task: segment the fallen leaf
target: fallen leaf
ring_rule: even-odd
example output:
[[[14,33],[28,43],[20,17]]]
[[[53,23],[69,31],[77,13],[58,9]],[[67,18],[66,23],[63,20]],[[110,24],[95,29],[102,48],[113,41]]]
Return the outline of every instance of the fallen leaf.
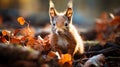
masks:
[[[14,30],[14,36],[16,36],[20,31],[21,30],[18,29]]]
[[[23,27],[19,33],[25,36],[34,36],[35,32],[35,29],[32,27],[27,28],[29,27],[25,27],[24,29]]]
[[[10,43],[17,44],[21,43],[20,42],[20,39],[15,38],[11,38]]]
[[[2,37],[1,40],[3,43],[7,42],[6,38],[4,37]]]
[[[24,25],[25,21],[23,17],[18,17],[17,20],[20,24],[20,25]]]
[[[3,30],[2,33],[3,36],[6,36],[7,35],[7,31],[5,30]]]
[[[59,59],[59,64],[62,64],[67,63],[72,64],[72,58],[70,54],[62,54],[60,61]]]

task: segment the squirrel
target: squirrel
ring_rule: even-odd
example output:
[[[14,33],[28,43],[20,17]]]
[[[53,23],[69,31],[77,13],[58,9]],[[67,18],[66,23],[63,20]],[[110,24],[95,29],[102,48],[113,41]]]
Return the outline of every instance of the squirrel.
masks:
[[[57,12],[53,3],[52,0],[50,0],[49,3],[49,12],[51,27],[52,31],[51,29],[50,39],[50,43],[52,46],[52,50],[58,51],[60,54],[64,54],[67,53],[73,55],[77,52],[81,53],[80,54],[84,53],[84,48],[83,41],[77,30],[72,23],[72,17],[73,13],[72,4],[72,0],[69,0],[68,5],[68,7],[66,11],[61,13],[59,13]]]

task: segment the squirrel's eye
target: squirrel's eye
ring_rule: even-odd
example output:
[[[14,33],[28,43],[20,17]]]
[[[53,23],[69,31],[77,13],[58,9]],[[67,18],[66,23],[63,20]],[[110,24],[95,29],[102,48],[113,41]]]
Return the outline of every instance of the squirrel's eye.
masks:
[[[68,23],[65,23],[65,26],[68,26]]]
[[[53,26],[55,26],[55,23],[53,23]]]

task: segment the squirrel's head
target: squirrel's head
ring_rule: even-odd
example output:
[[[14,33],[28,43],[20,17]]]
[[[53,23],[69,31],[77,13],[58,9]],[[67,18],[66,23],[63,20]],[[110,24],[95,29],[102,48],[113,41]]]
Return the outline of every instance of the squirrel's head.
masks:
[[[72,0],[69,0],[68,7],[66,11],[62,13],[58,13],[55,8],[53,2],[50,0],[49,6],[50,4],[49,11],[50,20],[52,27],[52,29],[53,33],[58,34],[65,34],[65,32],[69,30],[70,23],[71,25],[72,23],[72,16],[73,12],[72,5]]]

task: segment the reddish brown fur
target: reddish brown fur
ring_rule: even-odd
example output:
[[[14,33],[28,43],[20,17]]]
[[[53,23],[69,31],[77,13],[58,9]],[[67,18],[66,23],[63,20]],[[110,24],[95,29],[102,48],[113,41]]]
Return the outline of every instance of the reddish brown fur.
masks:
[[[66,35],[63,34],[63,35],[56,35],[57,34],[51,33],[51,36],[50,37],[52,38],[50,39],[51,41],[50,42],[53,45],[52,47],[53,47],[53,50],[55,50],[55,51],[59,51],[60,53],[69,53],[69,54],[73,55],[74,49],[75,49],[76,42],[73,36],[71,33],[69,33]],[[67,47],[64,44],[62,45],[58,43],[58,41],[59,40],[58,37],[65,38],[67,41],[68,42]],[[65,47],[63,48],[63,47]],[[65,49],[64,49],[65,48]]]
[[[52,26],[52,31],[50,37],[50,44],[52,45],[52,49],[53,51],[57,51],[61,54],[64,53],[68,53],[72,55],[73,55],[77,52],[82,53],[84,52],[84,48],[82,40],[74,26],[73,27],[72,20],[72,14],[73,14],[71,5],[72,5],[71,1],[70,0],[68,8],[66,12],[67,13],[57,13],[54,7],[54,5],[51,0],[50,1],[50,6],[49,13],[50,11],[49,15],[50,13],[50,19]]]

